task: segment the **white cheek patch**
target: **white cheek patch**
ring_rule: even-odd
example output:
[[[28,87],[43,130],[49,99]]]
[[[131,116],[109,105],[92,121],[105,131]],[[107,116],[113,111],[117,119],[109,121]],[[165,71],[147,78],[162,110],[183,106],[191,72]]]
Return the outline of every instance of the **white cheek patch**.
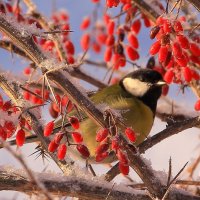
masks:
[[[151,84],[148,84],[137,79],[133,79],[128,77],[123,80],[123,84],[126,90],[134,96],[138,97],[142,97],[149,89],[151,86]]]

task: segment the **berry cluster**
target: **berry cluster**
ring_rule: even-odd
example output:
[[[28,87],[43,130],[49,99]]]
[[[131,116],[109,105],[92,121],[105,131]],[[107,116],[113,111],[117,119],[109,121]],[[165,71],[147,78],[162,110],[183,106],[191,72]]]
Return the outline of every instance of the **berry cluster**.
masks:
[[[194,38],[189,39],[184,33],[183,22],[185,22],[185,18],[181,17],[174,20],[161,16],[156,20],[156,25],[151,30],[150,34],[150,38],[152,39],[156,38],[157,41],[153,43],[150,49],[150,55],[154,55],[158,54],[158,59],[162,66],[160,67],[154,67],[154,69],[158,71],[163,75],[164,79],[167,83],[187,84],[193,80],[199,80],[200,76],[195,68],[200,66],[200,48],[198,44],[200,42]],[[196,110],[200,110],[200,106],[198,109],[198,101],[195,107]]]
[[[117,134],[114,136],[111,134],[109,129],[104,128],[97,131],[96,137],[96,141],[100,143],[99,144],[96,149],[95,154],[96,152],[96,159],[95,157],[96,162],[100,162],[107,158],[109,155],[110,151],[114,151],[119,161],[119,168],[121,173],[125,175],[127,175],[129,172],[129,164],[128,157],[126,153],[123,149],[123,146],[120,141],[118,134]],[[126,128],[125,130],[125,134],[129,141],[133,143],[136,142],[136,133],[130,128]]]
[[[78,118],[74,116],[70,116],[69,118],[68,116],[68,121],[74,130],[70,132],[64,129],[63,129],[55,134],[49,145],[48,150],[51,152],[55,152],[57,149],[57,155],[58,159],[62,160],[65,158],[67,151],[67,146],[74,145],[76,145],[76,148],[81,155],[85,158],[88,158],[90,155],[89,151],[85,145],[83,143],[83,138],[81,134],[78,130],[80,126],[80,124]],[[54,121],[49,121],[51,122],[47,123],[44,129],[44,136],[48,137],[49,136],[53,133],[54,127]],[[71,137],[74,143],[73,142],[72,144],[70,139]]]
[[[21,117],[19,118],[17,118],[19,115],[19,111],[17,107],[12,104],[11,101],[6,101],[4,102],[2,97],[0,94],[0,112],[2,112],[1,116],[2,115],[9,116],[9,118],[10,120],[7,119],[8,117],[3,118],[3,117],[1,118],[0,125],[0,138],[5,141],[6,140],[9,138],[11,138],[15,133],[16,132],[16,143],[18,146],[22,146],[24,144],[25,140],[25,129],[30,130],[31,130],[31,126],[30,126],[28,121]],[[16,117],[17,119],[16,121]],[[17,132],[15,131],[17,130]]]
[[[51,24],[54,29],[57,29],[61,31],[59,39],[60,39],[64,49],[65,57],[64,59],[70,64],[73,64],[75,61],[74,56],[75,52],[75,48],[69,36],[70,25],[69,22],[69,16],[67,12],[62,10],[63,11],[58,11],[52,15],[52,22]],[[38,20],[29,15],[25,15],[22,11],[22,10],[19,5],[15,6],[10,3],[0,3],[0,13],[4,13],[5,14],[10,15],[16,19],[19,23],[24,23],[22,24],[30,25],[35,24],[35,25],[38,29],[42,29],[42,27]],[[37,44],[45,51],[51,52],[53,54],[59,59],[57,60],[61,60],[61,56],[60,56],[58,51],[57,50],[55,42],[51,40],[44,36],[45,37],[37,36],[33,35],[33,38],[36,44]],[[30,69],[26,68],[24,72],[25,74],[30,73]]]
[[[104,61],[115,70],[125,66],[128,58],[132,61],[138,60],[140,56],[138,52],[139,44],[137,36],[141,29],[141,20],[143,20],[145,26],[150,28],[151,24],[148,18],[143,14],[139,14],[137,19],[136,16],[138,9],[132,5],[129,1],[121,1],[123,7],[123,11],[126,15],[124,24],[117,25],[117,18],[112,18],[110,14],[105,13],[101,22],[97,21],[93,22],[95,24],[90,31],[88,30],[91,26],[92,18],[88,16],[84,18],[80,26],[80,29],[85,31],[82,36],[80,42],[81,46],[84,51],[88,50],[90,47],[95,53],[100,53],[105,46],[104,57]],[[107,7],[112,7],[108,5],[108,1],[107,0]],[[111,1],[110,5],[116,1]]]
[[[56,29],[62,30],[59,36],[59,39],[63,45],[65,53],[65,58],[64,58],[68,63],[69,64],[73,64],[75,61],[74,56],[75,52],[75,48],[73,43],[70,38],[70,35],[68,31],[70,31],[70,29],[69,16],[67,12],[62,10],[63,11],[58,11],[52,15],[52,26]],[[55,55],[58,59],[59,60],[61,60],[61,55],[60,57],[59,53],[56,48],[56,44],[54,41],[43,38],[38,37],[34,37],[34,41],[39,45],[40,45],[43,50],[48,51],[49,51]]]
[[[160,70],[164,76],[165,81],[168,83],[172,83],[172,82],[181,84],[185,82],[187,83],[194,79],[195,80],[199,80],[199,75],[195,69],[190,67],[190,63],[195,63],[196,65],[200,65],[200,61],[199,59],[200,53],[200,49],[198,45],[192,41],[189,40],[187,36],[184,35],[183,28],[182,24],[183,18],[175,20],[168,19],[161,16],[156,20],[156,26],[152,28],[150,35],[151,40],[156,37],[157,41],[153,43],[150,49],[150,55],[154,55],[158,54],[158,61],[162,64],[163,70]]]

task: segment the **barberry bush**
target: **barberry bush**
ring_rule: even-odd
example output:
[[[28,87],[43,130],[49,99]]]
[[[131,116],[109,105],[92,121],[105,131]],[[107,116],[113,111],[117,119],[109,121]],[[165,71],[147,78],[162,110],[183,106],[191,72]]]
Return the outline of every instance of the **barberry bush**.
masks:
[[[163,1],[159,0],[150,1],[144,0],[98,0],[72,1],[70,7],[58,5],[49,15],[31,0],[0,0],[0,48],[5,50],[0,51],[0,55],[2,68],[0,72],[0,147],[9,151],[22,165],[27,175],[14,169],[0,168],[0,190],[10,190],[22,192],[29,194],[37,194],[38,199],[54,199],[56,195],[59,199],[63,196],[90,199],[193,199],[199,199],[199,169],[200,157],[199,153],[195,157],[191,154],[191,160],[179,169],[177,173],[172,175],[173,164],[171,158],[165,157],[169,164],[165,173],[154,170],[149,162],[141,154],[162,141],[189,128],[199,127],[200,95],[200,44],[199,15],[200,5],[198,0]],[[163,88],[161,100],[156,113],[156,117],[167,123],[166,129],[145,139],[139,146],[135,145],[138,134],[132,127],[127,127],[115,112],[108,108],[104,109],[92,104],[89,98],[92,94],[88,89],[97,90],[119,82],[120,78],[129,72],[140,68],[149,68],[159,72],[168,85]],[[36,154],[46,162],[55,162],[64,175],[54,175],[50,173],[48,179],[44,173],[36,174],[31,171],[22,154],[24,145],[30,154]],[[95,150],[95,163],[102,167],[97,174],[95,166],[91,166],[89,148],[80,128],[86,114],[100,127],[96,133],[97,148]],[[111,164],[109,169],[102,178],[97,177],[107,169],[103,164],[109,157],[111,153],[115,156],[117,162]],[[128,181],[121,187],[109,183],[120,173]],[[72,159],[67,149],[72,148],[74,152],[80,156],[88,172],[82,169],[78,159]],[[188,99],[188,110],[177,101],[184,96]],[[133,170],[137,173],[140,179],[140,184],[135,183]],[[179,145],[179,139],[174,143],[182,152],[186,147]],[[86,6],[90,7],[84,15],[80,13]],[[124,127],[124,133],[119,132],[119,125]],[[35,152],[31,152],[30,143],[36,148]],[[0,151],[0,161],[6,159]],[[18,56],[13,58],[7,57],[9,53]],[[10,61],[10,68],[6,64],[5,60]],[[0,197],[5,198],[4,194],[0,192]],[[166,146],[166,151],[170,151],[170,147]],[[186,189],[188,193],[184,193],[181,189]],[[179,176],[184,173],[184,179]],[[190,138],[194,137],[190,132]]]

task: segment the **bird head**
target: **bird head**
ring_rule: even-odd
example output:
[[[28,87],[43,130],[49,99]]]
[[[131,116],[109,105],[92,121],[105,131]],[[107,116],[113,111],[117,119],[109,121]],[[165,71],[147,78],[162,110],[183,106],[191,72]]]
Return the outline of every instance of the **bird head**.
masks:
[[[166,85],[166,84],[165,80],[164,82],[162,76],[159,72],[149,69],[141,69],[134,71],[125,76],[120,82],[121,87],[127,92],[131,95],[136,97],[141,100],[146,104],[151,107],[151,109],[155,110],[156,108],[158,98],[161,96],[162,90],[162,86]]]

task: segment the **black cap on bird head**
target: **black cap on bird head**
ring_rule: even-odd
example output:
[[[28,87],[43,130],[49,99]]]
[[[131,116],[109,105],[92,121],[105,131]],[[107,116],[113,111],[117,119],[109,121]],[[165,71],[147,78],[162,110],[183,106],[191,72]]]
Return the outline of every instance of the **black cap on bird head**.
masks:
[[[162,75],[158,72],[150,69],[140,69],[135,71],[134,71],[125,76],[120,82],[120,84],[125,91],[141,100],[144,103],[151,108],[153,112],[155,112],[157,103],[157,101],[161,95],[162,91],[162,86],[167,84],[163,81]]]

